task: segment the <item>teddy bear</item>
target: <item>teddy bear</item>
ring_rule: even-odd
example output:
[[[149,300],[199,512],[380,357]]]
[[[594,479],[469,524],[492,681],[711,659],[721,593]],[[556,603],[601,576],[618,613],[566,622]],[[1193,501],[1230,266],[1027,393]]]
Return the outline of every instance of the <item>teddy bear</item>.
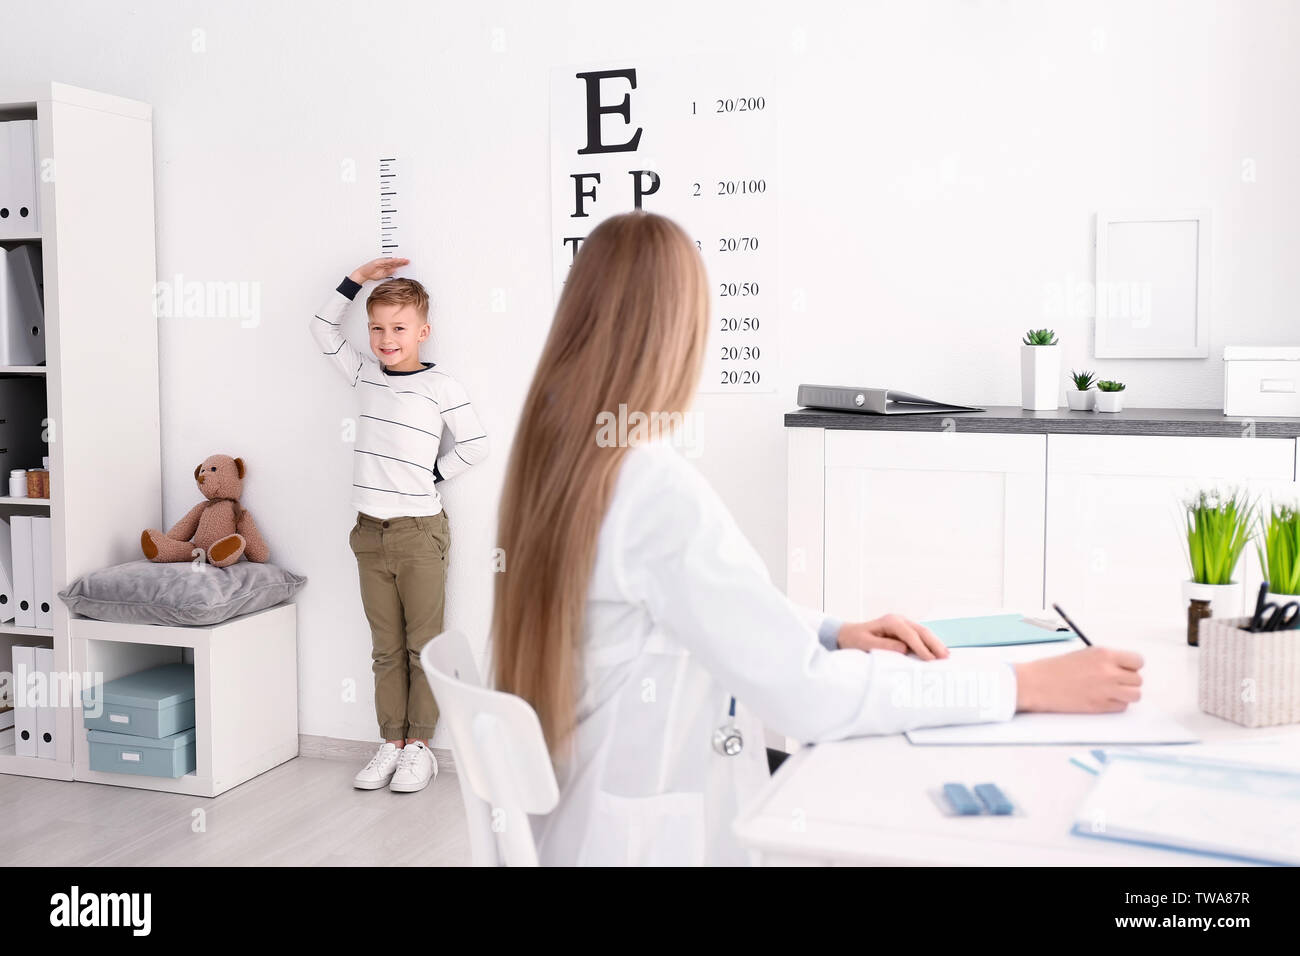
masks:
[[[208,563],[216,567],[225,567],[236,563],[242,555],[252,562],[263,563],[269,561],[269,551],[250,513],[241,508],[238,500],[246,470],[243,460],[218,453],[209,457],[196,467],[194,477],[206,500],[196,505],[165,534],[157,529],[147,529],[141,535],[141,548],[146,558],[155,563],[190,561],[196,547],[205,552]]]

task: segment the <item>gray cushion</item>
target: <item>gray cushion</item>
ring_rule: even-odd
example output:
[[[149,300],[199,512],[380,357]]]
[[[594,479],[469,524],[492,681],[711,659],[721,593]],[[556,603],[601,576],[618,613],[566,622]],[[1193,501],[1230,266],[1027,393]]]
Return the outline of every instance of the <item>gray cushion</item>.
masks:
[[[186,562],[156,563],[142,559],[92,572],[77,579],[58,594],[72,613],[99,620],[136,624],[195,626],[214,624],[289,600],[308,580],[271,564],[242,560],[223,568]]]

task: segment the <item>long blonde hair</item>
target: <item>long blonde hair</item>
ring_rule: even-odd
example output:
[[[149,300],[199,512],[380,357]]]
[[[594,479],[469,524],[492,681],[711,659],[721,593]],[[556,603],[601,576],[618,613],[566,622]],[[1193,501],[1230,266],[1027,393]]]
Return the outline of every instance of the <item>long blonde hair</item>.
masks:
[[[709,308],[707,277],[696,245],[676,223],[662,216],[638,211],[611,217],[596,227],[581,245],[571,267],[515,433],[499,511],[498,534],[507,569],[496,576],[492,630],[493,668],[497,688],[521,696],[536,709],[552,755],[565,748],[574,725],[586,597],[593,569],[597,539],[626,448],[597,439],[597,423],[620,409],[670,416],[684,413],[695,391],[704,358]]]

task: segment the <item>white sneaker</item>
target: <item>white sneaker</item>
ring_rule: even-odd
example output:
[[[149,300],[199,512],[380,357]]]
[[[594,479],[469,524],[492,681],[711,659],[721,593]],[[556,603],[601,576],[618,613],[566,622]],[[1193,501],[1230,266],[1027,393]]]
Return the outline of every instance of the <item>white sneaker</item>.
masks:
[[[414,792],[422,790],[437,774],[438,770],[436,759],[430,749],[419,741],[414,741],[403,748],[397,759],[396,770],[389,785],[389,790],[397,792]]]
[[[385,742],[362,770],[358,772],[354,778],[354,788],[370,790],[382,788],[387,785],[395,773],[401,752],[393,743]]]

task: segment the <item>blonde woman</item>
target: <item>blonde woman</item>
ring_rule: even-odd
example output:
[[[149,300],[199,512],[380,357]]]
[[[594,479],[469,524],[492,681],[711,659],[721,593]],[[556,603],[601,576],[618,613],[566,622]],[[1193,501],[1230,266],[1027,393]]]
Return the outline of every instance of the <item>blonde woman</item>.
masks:
[[[929,631],[899,616],[845,625],[793,604],[770,583],[765,567],[709,484],[665,437],[619,445],[601,425],[622,406],[655,422],[687,411],[700,376],[708,325],[708,282],[695,245],[676,224],[661,216],[639,212],[609,218],[592,231],[572,266],[516,432],[499,514],[499,534],[509,570],[497,576],[492,633],[495,686],[527,699],[539,714],[560,782],[561,800],[552,814],[532,820],[543,864],[685,864],[749,862],[730,832],[738,808],[768,777],[762,725],[810,743],[922,726],[1009,719],[1016,710],[1119,711],[1139,696],[1141,658],[1133,654],[1094,648],[1026,664],[956,662]],[[728,755],[717,731],[734,725],[745,741],[739,753]]]

